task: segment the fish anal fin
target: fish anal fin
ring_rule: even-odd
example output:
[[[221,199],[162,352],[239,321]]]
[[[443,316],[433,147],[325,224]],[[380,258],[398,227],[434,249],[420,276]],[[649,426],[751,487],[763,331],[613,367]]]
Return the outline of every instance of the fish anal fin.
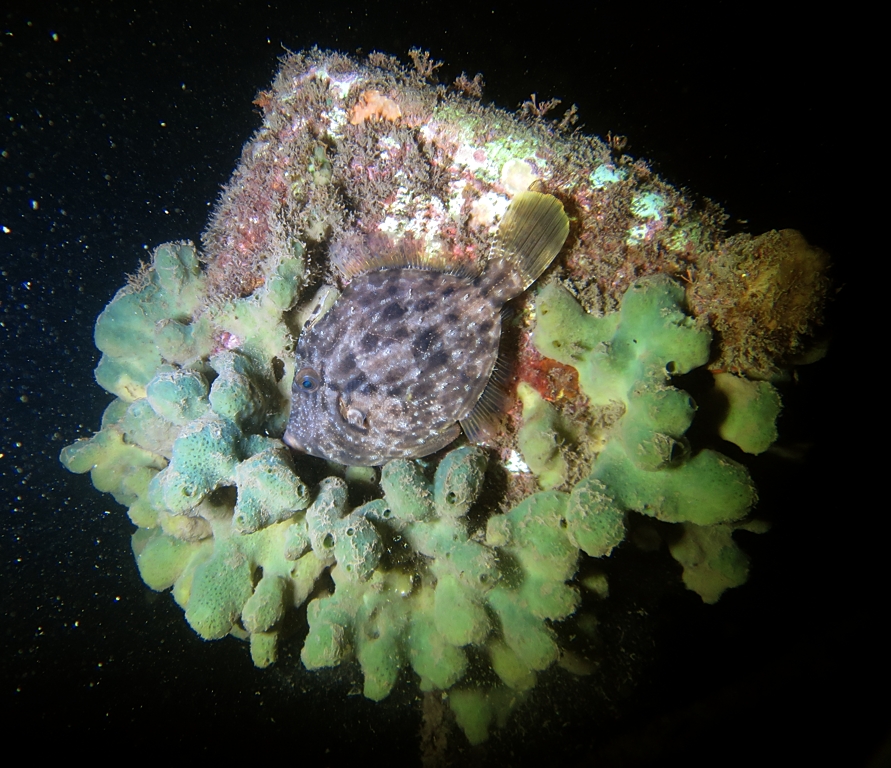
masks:
[[[501,430],[503,419],[508,401],[507,390],[507,367],[499,355],[491,375],[479,399],[465,418],[460,421],[461,427],[470,442],[476,444],[492,443]]]
[[[453,442],[461,433],[458,423],[454,423],[447,428],[442,432],[433,436],[422,445],[414,455],[416,457],[422,457],[435,453]]]

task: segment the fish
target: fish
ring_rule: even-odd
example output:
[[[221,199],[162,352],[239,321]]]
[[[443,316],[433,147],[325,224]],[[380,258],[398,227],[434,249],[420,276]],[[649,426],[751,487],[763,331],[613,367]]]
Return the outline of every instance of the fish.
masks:
[[[402,258],[369,260],[325,313],[310,319],[302,329],[297,342],[290,414],[283,440],[292,450],[348,466],[379,466],[397,458],[419,458],[433,454],[456,440],[463,431],[470,442],[482,442],[498,415],[500,386],[496,370],[502,329],[502,311],[506,303],[523,293],[546,269],[561,250],[569,233],[569,220],[561,202],[550,194],[525,190],[513,198],[498,227],[495,245],[481,271],[433,269]]]

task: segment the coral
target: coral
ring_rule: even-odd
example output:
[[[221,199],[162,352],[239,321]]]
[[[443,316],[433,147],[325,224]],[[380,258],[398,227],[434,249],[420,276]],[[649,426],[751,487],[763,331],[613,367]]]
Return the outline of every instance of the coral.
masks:
[[[745,582],[750,564],[733,531],[764,529],[748,517],[757,494],[747,464],[776,441],[780,398],[774,386],[810,348],[828,288],[826,256],[789,232],[724,239],[720,209],[695,204],[636,160],[616,159],[605,143],[546,121],[546,103],[531,103],[522,119],[424,81],[438,66],[417,52],[414,73],[379,53],[367,63],[319,51],[286,56],[274,84],[257,99],[264,117],[214,211],[200,248],[185,242],[162,245],[96,320],[97,382],[113,395],[98,433],[64,448],[60,460],[129,510],[137,568],[150,589],[171,591],[193,629],[208,641],[230,635],[247,640],[256,666],[275,664],[290,612],[305,609],[309,632],[288,635],[309,670],[357,662],[369,699],[385,698],[400,678],[415,678],[426,692],[442,691],[470,743],[479,743],[525,701],[543,674],[565,655],[570,638],[593,621],[589,605],[608,598],[614,549],[631,547],[625,532],[651,526],[681,567],[683,583],[708,603]],[[472,446],[462,439],[423,461],[396,460],[376,470],[341,466],[291,452],[283,444],[298,333],[328,310],[366,251],[410,253],[423,267],[473,274],[491,251],[509,199],[531,184],[558,197],[573,220],[568,243],[533,295],[521,300],[506,324],[505,345],[517,351],[517,399],[492,447]]]

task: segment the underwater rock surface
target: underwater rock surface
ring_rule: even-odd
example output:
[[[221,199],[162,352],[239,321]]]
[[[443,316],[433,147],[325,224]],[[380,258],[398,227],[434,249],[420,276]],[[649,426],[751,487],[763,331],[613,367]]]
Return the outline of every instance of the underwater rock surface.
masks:
[[[271,88],[257,95],[264,123],[246,147],[199,247],[187,242],[162,245],[100,315],[96,324],[97,382],[114,396],[97,435],[64,448],[60,459],[72,472],[91,472],[94,486],[128,508],[139,574],[153,590],[170,590],[190,625],[205,640],[234,635],[248,640],[255,665],[273,665],[293,612],[304,609],[308,625],[300,656],[308,670],[358,661],[367,698],[382,700],[401,676],[414,675],[423,691],[443,691],[467,739],[476,744],[508,716],[561,654],[563,629],[577,619],[582,593],[608,600],[609,553],[625,545],[629,519],[662,533],[688,587],[710,603],[748,578],[748,559],[732,538],[734,529],[763,530],[750,516],[758,496],[744,459],[766,451],[777,438],[778,386],[806,356],[828,293],[827,256],[793,232],[724,238],[722,212],[710,203],[697,204],[609,145],[546,119],[534,102],[515,115],[479,103],[476,82],[461,78],[453,87],[431,84],[431,62],[417,53],[413,70],[379,53],[362,62],[336,54],[314,52],[286,56]],[[480,446],[461,438],[424,460],[395,459],[378,470],[338,465],[290,451],[284,443],[299,333],[319,321],[362,269],[387,264],[393,253],[423,269],[460,274],[480,272],[511,200],[530,188],[557,197],[570,218],[570,238],[551,267],[505,319],[503,384],[509,394],[504,423]],[[683,389],[696,370],[696,394]]]

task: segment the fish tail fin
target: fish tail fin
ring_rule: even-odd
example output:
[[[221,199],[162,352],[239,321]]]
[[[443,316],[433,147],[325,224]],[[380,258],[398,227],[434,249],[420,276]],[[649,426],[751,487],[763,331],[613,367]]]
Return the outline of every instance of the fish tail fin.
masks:
[[[502,258],[512,263],[519,272],[523,283],[522,291],[529,287],[545,270],[563,247],[569,231],[569,220],[561,202],[553,195],[525,190],[514,197],[501,222],[498,233]]]

